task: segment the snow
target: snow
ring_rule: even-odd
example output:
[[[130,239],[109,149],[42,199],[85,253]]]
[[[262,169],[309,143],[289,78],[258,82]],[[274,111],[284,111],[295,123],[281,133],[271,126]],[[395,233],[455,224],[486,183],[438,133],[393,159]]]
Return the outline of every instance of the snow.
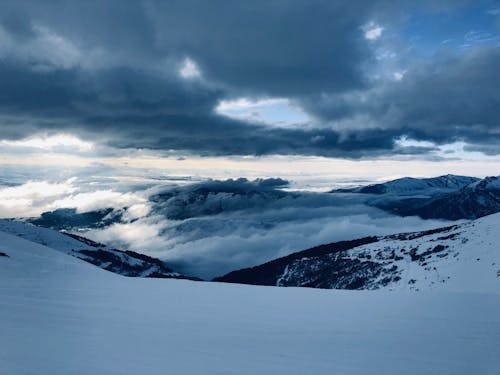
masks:
[[[392,236],[388,236],[376,243],[361,246],[347,252],[347,257],[351,259],[360,258],[367,254],[376,255],[370,261],[382,263],[387,268],[398,266],[400,281],[390,286],[390,289],[434,290],[486,292],[500,293],[500,279],[497,275],[500,270],[500,212],[469,222],[455,226],[446,231],[422,236],[412,239],[397,239]],[[410,254],[412,248],[416,250],[413,256],[426,255],[421,261],[412,261]],[[437,246],[443,247],[442,251],[432,252]],[[400,260],[394,259],[394,254],[400,257]]]
[[[431,178],[416,178],[406,177],[386,182],[378,185],[385,186],[385,194],[404,195],[414,195],[431,196],[440,193],[444,193],[456,191],[472,183],[475,183],[477,179],[472,177],[449,175],[442,176]]]
[[[498,374],[500,367],[500,293],[459,293],[316,290],[312,289],[245,286],[232,284],[194,282],[184,280],[128,278],[107,272],[63,253],[5,232],[0,232],[0,250],[10,256],[0,258],[0,373],[20,375],[37,374],[57,375],[76,374],[139,374],[144,375],[171,374],[402,374]]]
[[[4,219],[0,219],[0,231],[18,236],[39,244],[49,246],[54,249],[70,254],[72,250],[82,250],[91,249],[92,247],[71,237],[56,231],[50,229],[44,228],[27,223],[14,220]]]
[[[491,176],[484,179],[471,184],[468,187],[473,190],[478,189],[482,189],[487,191],[490,190],[500,190],[500,176]]]
[[[115,260],[115,264],[104,262],[100,264],[100,268],[108,268],[114,272],[129,276],[134,276],[147,277],[152,274],[160,274],[164,277],[178,277],[183,276],[178,273],[170,270],[166,268],[162,268],[157,264],[134,257],[140,254],[135,254],[125,253],[103,244],[95,243],[84,238],[77,239],[51,229],[44,228],[20,221],[5,219],[0,219],[0,231],[14,235],[44,246],[48,247],[90,262],[96,264],[95,261],[99,260],[99,254],[95,251],[104,251]],[[96,254],[96,256],[91,256],[91,254]]]

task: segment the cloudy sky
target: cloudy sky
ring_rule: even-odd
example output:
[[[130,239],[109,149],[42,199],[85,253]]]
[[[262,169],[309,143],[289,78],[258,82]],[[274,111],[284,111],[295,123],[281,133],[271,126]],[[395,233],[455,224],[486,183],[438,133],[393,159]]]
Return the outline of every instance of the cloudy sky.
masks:
[[[0,168],[7,170],[18,165],[26,173],[52,167],[69,169],[100,166],[130,177],[136,168],[177,176],[274,175],[285,174],[299,180],[315,169],[319,179],[389,178],[404,175],[434,175],[447,172],[480,175],[499,174],[500,94],[500,4],[496,1],[398,1],[213,1],[5,1],[0,4]]]

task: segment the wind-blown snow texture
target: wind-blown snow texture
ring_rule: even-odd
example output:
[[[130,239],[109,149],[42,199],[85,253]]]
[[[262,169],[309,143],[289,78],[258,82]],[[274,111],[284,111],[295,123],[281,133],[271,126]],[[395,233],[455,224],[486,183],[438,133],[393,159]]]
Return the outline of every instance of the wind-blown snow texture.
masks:
[[[500,367],[500,295],[483,293],[411,293],[363,292],[261,287],[164,279],[128,278],[110,273],[62,253],[0,231],[0,250],[10,255],[0,259],[0,374],[96,375],[233,374],[313,374],[317,375],[410,374],[497,374]]]
[[[122,251],[90,240],[73,234],[65,234],[52,230],[13,220],[0,219],[0,231],[13,234],[39,244],[50,247],[86,261],[106,270],[126,276],[141,277],[182,278],[186,277],[172,270],[163,262],[157,259],[150,257],[131,251]]]
[[[290,286],[302,286],[320,288],[349,289],[378,289],[441,290],[491,292],[500,291],[500,213],[459,225],[421,232],[366,238],[329,244],[303,251],[251,268],[235,271],[215,280],[219,281],[263,285]]]

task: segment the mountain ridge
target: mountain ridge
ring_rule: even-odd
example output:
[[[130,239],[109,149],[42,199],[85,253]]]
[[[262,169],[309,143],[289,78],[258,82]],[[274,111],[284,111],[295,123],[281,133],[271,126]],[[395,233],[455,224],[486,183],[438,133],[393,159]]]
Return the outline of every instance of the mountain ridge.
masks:
[[[500,253],[496,247],[499,242],[500,212],[470,222],[419,232],[414,232],[375,237],[368,237],[352,241],[346,241],[328,244],[298,252],[257,266],[235,271],[214,279],[214,281],[257,285],[298,286],[331,289],[383,289],[398,290],[402,289],[417,290],[465,289],[480,290],[498,290],[500,267]]]
[[[60,232],[31,224],[14,220],[0,219],[0,231],[13,235],[67,254],[110,272],[131,277],[164,278],[169,278],[199,280],[198,278],[189,277],[176,272],[169,267],[162,261],[130,250],[124,251],[91,240],[81,236],[65,232]]]

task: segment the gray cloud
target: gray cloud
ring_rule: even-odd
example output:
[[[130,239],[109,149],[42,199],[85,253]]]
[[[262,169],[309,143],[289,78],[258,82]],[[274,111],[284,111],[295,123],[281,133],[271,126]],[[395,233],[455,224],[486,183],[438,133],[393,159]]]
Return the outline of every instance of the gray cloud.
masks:
[[[355,95],[325,97],[321,100],[307,102],[307,107],[326,122],[334,122],[339,126],[356,118],[367,121],[369,126],[374,126],[393,137],[406,135],[417,140],[433,141],[437,143],[450,143],[456,141],[465,141],[472,144],[494,145],[499,142],[500,118],[498,110],[500,106],[500,98],[497,88],[500,84],[500,77],[497,71],[500,64],[500,48],[483,48],[464,52],[460,55],[441,54],[431,62],[417,65],[407,71],[403,80],[389,83]],[[493,148],[483,147],[493,152]]]
[[[0,138],[17,139],[38,132],[70,132],[120,148],[174,149],[212,155],[251,154],[294,154],[348,157],[355,158],[393,153],[420,154],[430,152],[428,148],[397,148],[394,141],[402,135],[444,143],[459,139],[475,144],[478,149],[497,140],[498,77],[494,69],[499,59],[498,49],[487,48],[453,56],[437,57],[434,61],[411,68],[401,82],[376,82],[368,77],[369,67],[376,64],[370,43],[363,38],[361,26],[375,19],[389,22],[414,6],[404,1],[396,7],[385,1],[333,2],[315,1],[216,2],[192,1],[43,2],[24,2],[4,1],[0,7],[0,81]],[[306,128],[277,128],[226,118],[214,113],[218,101],[241,96],[287,96],[319,119]],[[202,78],[184,79],[177,73],[187,57],[193,60],[201,70]],[[484,147],[492,154],[494,147]],[[446,6],[439,11],[452,11]]]

